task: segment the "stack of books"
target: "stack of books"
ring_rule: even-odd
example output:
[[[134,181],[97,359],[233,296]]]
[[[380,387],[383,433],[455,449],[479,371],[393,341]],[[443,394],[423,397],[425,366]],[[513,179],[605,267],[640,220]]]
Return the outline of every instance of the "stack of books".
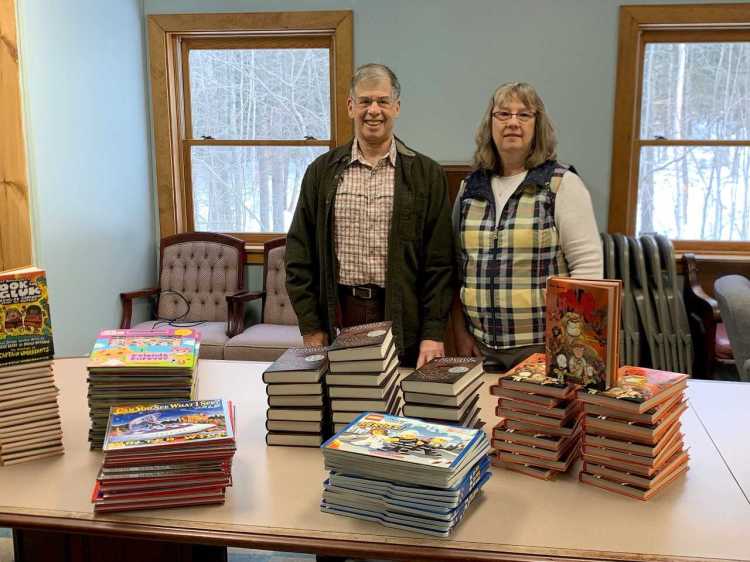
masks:
[[[443,357],[434,359],[406,376],[401,382],[404,399],[403,415],[410,417],[415,417],[438,423],[452,424],[478,429],[485,425],[480,418],[479,395],[483,382],[483,367],[481,359],[469,357]]]
[[[56,455],[63,454],[62,432],[57,399],[58,390],[54,383],[52,361],[54,350],[45,271],[34,267],[0,272],[0,466],[19,463]]]
[[[313,446],[318,447],[331,433],[330,410],[326,393],[324,378],[328,368],[328,361],[325,347],[308,346],[310,347],[290,348],[279,357],[263,374],[268,401],[266,428],[267,430],[266,441],[268,445]]]
[[[344,328],[329,348],[328,356],[330,365],[326,380],[331,401],[332,418],[335,432],[344,428],[361,413],[368,411],[395,414],[400,413],[401,403],[399,363],[392,330],[392,322],[386,321]]]
[[[87,366],[89,387],[88,401],[91,424],[89,434],[89,441],[92,449],[102,448],[110,407],[173,400],[189,400],[195,396],[196,372],[199,349],[199,333],[191,328],[169,328],[153,330],[104,330],[98,335]]]
[[[625,366],[620,368],[618,385],[603,391],[591,390],[579,391],[578,396],[584,407],[583,467],[578,477],[584,483],[646,501],[687,470],[689,458],[684,446],[680,418],[688,406],[684,396],[688,375],[637,367]]]
[[[235,451],[234,426],[234,413],[231,403],[218,399],[214,400],[182,401],[144,404],[112,408],[103,448],[104,460],[91,496],[95,512],[107,512],[224,503],[227,486],[231,485],[231,466]]]
[[[491,393],[499,397],[496,415],[502,419],[493,429],[492,445],[496,450],[495,465],[546,480],[553,479],[558,473],[566,472],[579,456],[580,442],[583,425],[581,404],[575,399],[578,386],[547,376],[546,355],[537,352],[499,378],[498,384],[491,386]]]
[[[321,505],[323,512],[372,521],[387,526],[438,536],[448,536],[461,519],[490,476],[488,455],[489,443],[483,431],[376,413],[364,413],[322,446],[325,466],[331,472],[325,482]]]

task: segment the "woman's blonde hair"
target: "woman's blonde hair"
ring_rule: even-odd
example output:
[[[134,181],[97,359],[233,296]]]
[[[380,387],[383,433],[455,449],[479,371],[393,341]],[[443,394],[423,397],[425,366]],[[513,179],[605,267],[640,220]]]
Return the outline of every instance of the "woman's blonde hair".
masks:
[[[534,136],[525,163],[525,169],[531,169],[550,159],[555,159],[557,142],[555,131],[551,121],[547,115],[543,101],[531,84],[521,82],[510,82],[501,85],[496,89],[490,99],[475,136],[476,148],[473,159],[474,168],[487,170],[503,175],[503,167],[500,155],[492,137],[492,113],[495,107],[508,102],[515,98],[535,113]]]

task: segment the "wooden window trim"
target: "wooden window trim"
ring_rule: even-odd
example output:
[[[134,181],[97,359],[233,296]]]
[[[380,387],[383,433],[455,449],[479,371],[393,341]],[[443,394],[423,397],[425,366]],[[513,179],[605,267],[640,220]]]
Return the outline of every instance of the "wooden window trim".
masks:
[[[0,121],[3,125],[0,137],[0,271],[13,268],[26,266],[32,264],[32,244],[29,205],[29,187],[28,183],[20,85],[19,57],[16,21],[15,0],[0,3],[0,78]]]
[[[182,163],[188,161],[180,151],[189,150],[190,146],[211,144],[211,140],[183,143],[185,122],[181,118],[183,101],[176,93],[184,90],[176,84],[181,75],[181,42],[188,40],[200,45],[200,36],[224,36],[228,47],[237,37],[271,38],[275,35],[298,37],[302,42],[307,37],[310,43],[317,43],[316,37],[328,37],[332,44],[332,139],[322,144],[337,146],[352,137],[352,123],[348,116],[346,104],[350,79],[353,72],[353,13],[349,11],[315,11],[308,12],[227,13],[217,14],[161,14],[148,16],[148,35],[157,197],[161,237],[189,231],[192,220],[192,204],[183,179],[187,175]],[[244,239],[249,245],[257,245],[286,233],[229,233]],[[237,146],[263,145],[272,146],[276,141],[237,141]],[[304,145],[320,145],[319,141],[307,141]]]
[[[691,4],[687,5],[622,6],[620,10],[612,159],[608,231],[635,235],[640,145],[665,145],[663,141],[639,141],[640,129],[640,110],[643,73],[642,62],[645,42],[666,41],[728,41],[735,40],[750,30],[750,4]],[[707,255],[750,255],[750,242],[738,241],[716,241],[674,240],[674,247],[679,252],[691,251]],[[692,144],[728,146],[747,143],[734,143],[727,141],[700,141]],[[669,142],[665,143],[690,145],[692,141]]]

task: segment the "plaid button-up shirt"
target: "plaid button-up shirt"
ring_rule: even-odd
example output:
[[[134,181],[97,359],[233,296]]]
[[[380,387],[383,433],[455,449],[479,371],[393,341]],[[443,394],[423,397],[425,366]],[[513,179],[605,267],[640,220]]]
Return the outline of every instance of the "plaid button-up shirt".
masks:
[[[339,283],[347,285],[374,284],[385,288],[388,244],[394,197],[396,161],[397,154],[395,140],[392,141],[388,155],[373,165],[365,161],[355,138],[352,147],[351,160],[344,172],[337,190],[334,208],[334,230],[336,254],[339,270]]]

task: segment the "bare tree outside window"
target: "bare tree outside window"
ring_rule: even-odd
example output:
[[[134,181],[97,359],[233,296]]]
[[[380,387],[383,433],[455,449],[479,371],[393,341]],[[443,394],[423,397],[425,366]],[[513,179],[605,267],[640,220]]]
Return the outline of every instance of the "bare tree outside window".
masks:
[[[287,232],[296,203],[303,174],[309,163],[329,149],[332,134],[330,52],[321,48],[251,49],[194,49],[189,51],[190,122],[193,140],[211,140],[211,145],[190,146],[194,226],[197,231],[234,232]],[[307,147],[305,141],[319,141]]]
[[[659,232],[677,240],[750,241],[750,42],[707,42],[703,43],[647,43],[645,51],[641,102],[640,160],[636,233]],[[712,144],[712,141],[733,141],[729,144]]]

